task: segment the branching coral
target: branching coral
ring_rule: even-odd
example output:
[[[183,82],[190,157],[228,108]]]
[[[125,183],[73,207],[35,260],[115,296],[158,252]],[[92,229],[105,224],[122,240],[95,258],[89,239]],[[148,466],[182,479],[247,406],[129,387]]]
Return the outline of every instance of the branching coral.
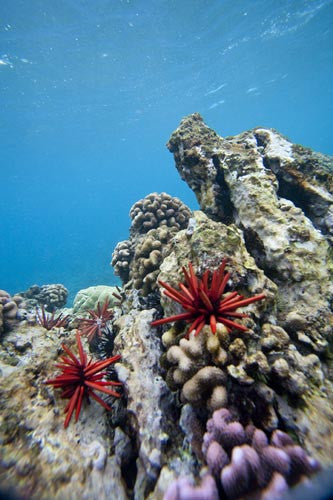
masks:
[[[279,430],[274,431],[270,440],[263,431],[250,424],[245,427],[233,417],[229,410],[225,408],[221,408],[213,413],[212,418],[207,421],[207,431],[204,436],[202,450],[210,473],[203,469],[205,475],[201,481],[195,488],[188,477],[181,477],[171,483],[164,496],[164,500],[184,500],[193,499],[202,500],[220,498],[228,500],[252,499],[261,500],[275,500],[281,497],[291,487],[320,470],[320,464],[307,454],[304,449],[294,443],[290,436]]]
[[[212,272],[212,277],[209,270],[206,270],[202,278],[198,278],[194,272],[192,262],[189,263],[189,272],[182,266],[182,270],[187,284],[179,283],[180,292],[163,281],[159,281],[160,285],[165,288],[164,294],[181,305],[187,312],[153,321],[151,326],[155,326],[180,320],[184,320],[191,324],[186,336],[187,339],[191,331],[195,330],[197,336],[204,326],[209,323],[213,335],[216,333],[216,327],[217,323],[223,323],[229,332],[235,329],[242,331],[248,331],[245,326],[233,320],[235,319],[248,317],[247,315],[236,311],[238,308],[246,306],[253,302],[261,300],[265,298],[265,294],[260,294],[246,299],[235,291],[224,294],[231,273],[225,271],[227,259],[224,259],[218,269]]]
[[[89,397],[92,397],[107,410],[111,410],[110,406],[97,395],[94,391],[99,391],[114,397],[120,397],[120,394],[113,390],[105,386],[120,386],[120,382],[102,380],[106,374],[105,369],[120,359],[121,355],[116,355],[105,360],[94,362],[90,359],[88,360],[87,356],[83,349],[79,332],[77,332],[76,337],[79,354],[79,359],[73,353],[66,345],[62,344],[62,347],[69,357],[61,356],[62,362],[55,365],[63,372],[55,378],[46,381],[45,384],[53,385],[56,388],[62,388],[62,398],[70,399],[64,411],[67,415],[63,426],[67,428],[75,409],[75,422],[79,417],[83,399],[90,403]]]
[[[273,493],[277,493],[276,489],[284,491],[301,480],[303,476],[309,476],[318,471],[320,467],[317,461],[312,458],[299,446],[294,443],[290,436],[278,429],[273,432],[270,442],[263,431],[251,425],[244,427],[236,421],[227,409],[223,408],[214,412],[212,417],[207,423],[207,431],[204,437],[202,450],[204,454],[211,473],[222,486],[225,497],[229,499],[235,499],[256,492],[261,499],[259,492],[267,494],[269,498],[274,497]]]
[[[225,330],[224,325],[219,325],[217,329],[217,336],[205,335],[196,336],[191,332],[189,339],[181,339],[179,345],[172,345],[168,350],[163,364],[168,368],[166,379],[169,386],[172,390],[179,388],[181,389],[180,396],[182,401],[188,402],[197,407],[202,407],[207,405],[208,409],[212,411],[226,404],[227,400],[226,385],[227,377],[225,373],[221,368],[226,360],[225,358],[226,354],[220,346],[219,341],[221,337],[220,332],[221,329]],[[209,330],[209,326],[205,326],[204,331]]]
[[[188,478],[184,477],[179,478],[179,479],[171,484],[164,496],[163,500],[219,500],[218,490],[215,481],[211,475],[207,474],[202,480],[200,485],[194,486]]]

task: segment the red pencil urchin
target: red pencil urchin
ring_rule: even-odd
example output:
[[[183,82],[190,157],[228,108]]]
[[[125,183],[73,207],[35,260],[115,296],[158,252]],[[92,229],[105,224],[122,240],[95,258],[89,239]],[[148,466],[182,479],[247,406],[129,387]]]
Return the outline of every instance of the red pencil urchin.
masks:
[[[61,398],[70,399],[64,411],[67,415],[63,426],[67,428],[75,409],[75,422],[79,417],[83,400],[84,398],[90,404],[90,396],[105,408],[111,410],[110,406],[93,391],[99,391],[114,397],[120,397],[121,395],[115,391],[105,386],[118,386],[123,385],[119,382],[102,380],[106,375],[105,368],[118,361],[122,355],[116,355],[105,360],[93,362],[91,358],[88,360],[87,355],[84,351],[82,345],[79,332],[77,332],[76,337],[78,348],[79,358],[63,343],[62,347],[69,357],[61,356],[62,363],[57,363],[55,366],[63,372],[55,378],[46,381],[45,384],[53,385],[56,388],[61,388],[63,392]]]
[[[246,306],[251,303],[261,300],[265,298],[265,294],[260,294],[249,298],[245,298],[236,291],[225,293],[225,289],[231,273],[225,271],[227,260],[225,257],[218,269],[214,271],[206,270],[201,279],[197,277],[194,272],[192,262],[189,263],[189,272],[183,266],[182,269],[186,283],[179,283],[180,290],[177,290],[166,283],[160,280],[159,283],[165,289],[164,294],[181,305],[187,312],[153,321],[150,325],[155,326],[180,320],[184,320],[191,325],[185,337],[188,338],[191,331],[195,330],[195,336],[199,333],[206,324],[210,326],[212,333],[216,334],[216,326],[218,322],[224,324],[230,333],[233,329],[247,332],[247,328],[243,325],[234,321],[234,318],[244,318],[249,316],[243,313],[235,312],[238,308]]]
[[[87,310],[91,318],[78,318],[80,323],[78,328],[81,334],[87,336],[90,343],[96,334],[100,336],[102,332],[106,325],[107,321],[111,320],[113,316],[113,310],[109,309],[110,301],[111,300],[107,299],[102,306],[99,302],[96,310]]]
[[[67,327],[70,319],[70,315],[63,315],[62,313],[56,316],[55,317],[55,312],[50,313],[46,313],[44,305],[41,305],[40,310],[36,307],[36,318],[37,322],[43,327],[48,330],[52,330],[54,328]]]

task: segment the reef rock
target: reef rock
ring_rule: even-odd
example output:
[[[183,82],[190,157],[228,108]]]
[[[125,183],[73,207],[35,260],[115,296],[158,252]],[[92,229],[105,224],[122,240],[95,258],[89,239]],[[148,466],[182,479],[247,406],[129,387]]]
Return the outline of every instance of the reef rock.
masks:
[[[274,129],[257,128],[233,137],[223,138],[207,127],[198,113],[185,118],[169,140],[168,147],[174,154],[177,168],[181,176],[194,191],[202,209],[211,219],[229,224],[233,222],[242,230],[247,247],[257,264],[278,287],[277,318],[290,335],[307,348],[310,344],[316,352],[324,351],[332,334],[333,318],[331,307],[333,292],[333,266],[330,246],[333,234],[333,159],[292,143]]]
[[[37,499],[89,499],[93,498],[108,499],[112,497],[127,500],[120,467],[115,458],[109,454],[112,442],[105,411],[101,406],[94,402],[90,406],[85,405],[78,422],[64,429],[64,419],[63,410],[66,403],[59,397],[59,393],[42,383],[56,372],[55,363],[59,354],[61,340],[71,347],[74,342],[74,335],[49,333],[41,327],[21,325],[19,329],[6,335],[1,346],[0,371],[0,440],[1,444],[0,487],[4,489],[11,489],[22,498]]]
[[[0,488],[11,488],[19,495],[33,499],[81,499],[157,500],[181,498],[221,498],[221,487],[230,492],[229,498],[238,498],[238,477],[254,474],[258,485],[278,495],[303,475],[304,469],[287,472],[287,461],[296,462],[300,456],[306,465],[330,464],[333,451],[332,314],[332,159],[291,143],[275,130],[258,128],[233,137],[223,138],[207,127],[199,115],[195,114],[184,119],[169,141],[169,149],[174,153],[178,170],[197,195],[201,209],[192,213],[182,202],[165,194],[152,193],[132,206],[129,239],[117,245],[113,257],[113,264],[124,285],[122,290],[101,286],[81,291],[74,304],[74,314],[81,315],[109,297],[116,312],[92,347],[83,337],[84,348],[102,358],[121,353],[121,360],[113,366],[122,385],[123,397],[111,402],[113,411],[107,412],[95,401],[83,405],[79,421],[63,428],[65,402],[57,390],[43,383],[57,373],[55,364],[62,353],[61,342],[65,343],[76,352],[75,335],[66,328],[49,331],[26,322],[15,322],[11,331],[4,327],[0,339]],[[245,308],[234,316],[244,327],[240,330],[217,323],[215,336],[209,324],[186,337],[189,325],[184,321],[177,321],[169,327],[151,321],[185,312],[181,305],[163,293],[159,279],[178,291],[184,281],[183,267],[192,263],[195,274],[202,281],[205,272],[217,270],[225,257],[228,274],[225,294],[234,292],[246,298],[259,294],[263,300],[247,303]],[[247,458],[254,457],[254,443],[244,433],[249,429],[255,430],[259,446],[264,438],[266,449],[265,467],[273,460],[275,465],[268,478],[262,480],[260,467],[250,467]],[[236,417],[227,425],[228,435],[205,447],[213,413],[221,411],[221,406]],[[0,302],[0,326],[16,308],[5,291]],[[290,458],[280,453],[272,436],[282,436],[281,429],[290,435],[283,434]],[[244,465],[234,477],[239,455]],[[228,443],[224,438],[232,435],[236,438]],[[114,303],[113,291],[119,296]]]
[[[168,462],[168,469],[162,474],[162,479],[167,472],[168,481],[176,477],[176,473],[171,471],[181,471],[185,474],[193,473],[193,460],[181,450],[183,441],[185,437],[181,429],[174,426],[179,417],[179,411],[175,404],[174,398],[162,376],[159,364],[159,359],[161,355],[161,341],[150,324],[153,318],[153,310],[146,311],[135,311],[116,320],[115,325],[117,332],[115,343],[116,352],[122,352],[122,361],[116,367],[119,380],[123,382],[126,394],[128,419],[127,426],[127,433],[135,443],[132,451],[131,462],[135,461],[135,469],[128,469],[127,476],[127,483],[133,482],[134,498],[141,500],[149,497],[153,500],[162,499],[165,488],[161,488],[161,479],[158,481],[163,465]]]

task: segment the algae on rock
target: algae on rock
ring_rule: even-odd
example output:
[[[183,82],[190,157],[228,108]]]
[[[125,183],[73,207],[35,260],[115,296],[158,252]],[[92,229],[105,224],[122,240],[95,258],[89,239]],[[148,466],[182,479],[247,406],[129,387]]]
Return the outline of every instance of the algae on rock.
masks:
[[[310,341],[319,353],[324,351],[332,334],[333,320],[331,305],[333,294],[333,268],[331,244],[333,232],[333,159],[293,144],[273,129],[256,128],[233,137],[222,138],[206,126],[198,113],[185,117],[167,145],[175,157],[176,166],[182,177],[195,192],[202,210],[215,220],[236,224],[243,233],[247,248],[263,271],[278,286],[277,317],[280,323],[295,338],[307,348]],[[295,316],[304,319],[298,325],[294,320]]]

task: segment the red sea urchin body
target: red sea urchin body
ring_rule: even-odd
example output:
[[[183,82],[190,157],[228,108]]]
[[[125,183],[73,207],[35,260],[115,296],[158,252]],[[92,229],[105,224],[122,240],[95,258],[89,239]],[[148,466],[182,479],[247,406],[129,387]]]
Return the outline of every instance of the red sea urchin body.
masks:
[[[179,283],[179,291],[162,281],[158,281],[164,289],[164,294],[181,305],[187,312],[153,321],[151,326],[155,326],[180,320],[184,320],[191,325],[186,335],[187,339],[191,331],[195,330],[196,336],[206,324],[210,325],[212,333],[216,334],[216,326],[218,322],[224,324],[229,332],[233,329],[244,331],[248,330],[245,326],[235,321],[235,319],[249,317],[243,313],[235,312],[238,308],[246,306],[253,302],[261,300],[265,298],[265,294],[260,294],[249,298],[245,298],[237,292],[224,293],[227,284],[230,277],[230,273],[225,271],[227,259],[224,259],[218,269],[212,272],[206,270],[202,278],[198,278],[194,272],[192,263],[189,263],[189,272],[183,266],[182,270],[185,277],[186,284]]]
[[[114,397],[120,397],[120,394],[113,390],[105,386],[120,386],[120,382],[102,380],[106,374],[103,370],[120,359],[121,355],[116,355],[105,360],[94,362],[90,359],[88,360],[87,355],[84,351],[82,345],[79,332],[77,332],[76,337],[79,354],[79,359],[73,353],[66,345],[62,344],[62,347],[69,357],[61,356],[62,363],[57,363],[56,366],[63,372],[55,378],[46,381],[45,384],[53,385],[56,388],[62,388],[62,398],[70,399],[64,411],[67,415],[65,420],[64,427],[67,428],[75,409],[75,422],[79,417],[83,400],[84,399],[89,402],[91,397],[108,410],[112,410],[109,405],[94,392],[99,391]]]
[[[110,321],[113,317],[113,311],[109,308],[111,300],[107,299],[102,306],[99,302],[96,310],[87,310],[91,318],[78,318],[79,323],[79,330],[82,336],[87,336],[90,343],[96,335],[100,336],[108,321]]]

